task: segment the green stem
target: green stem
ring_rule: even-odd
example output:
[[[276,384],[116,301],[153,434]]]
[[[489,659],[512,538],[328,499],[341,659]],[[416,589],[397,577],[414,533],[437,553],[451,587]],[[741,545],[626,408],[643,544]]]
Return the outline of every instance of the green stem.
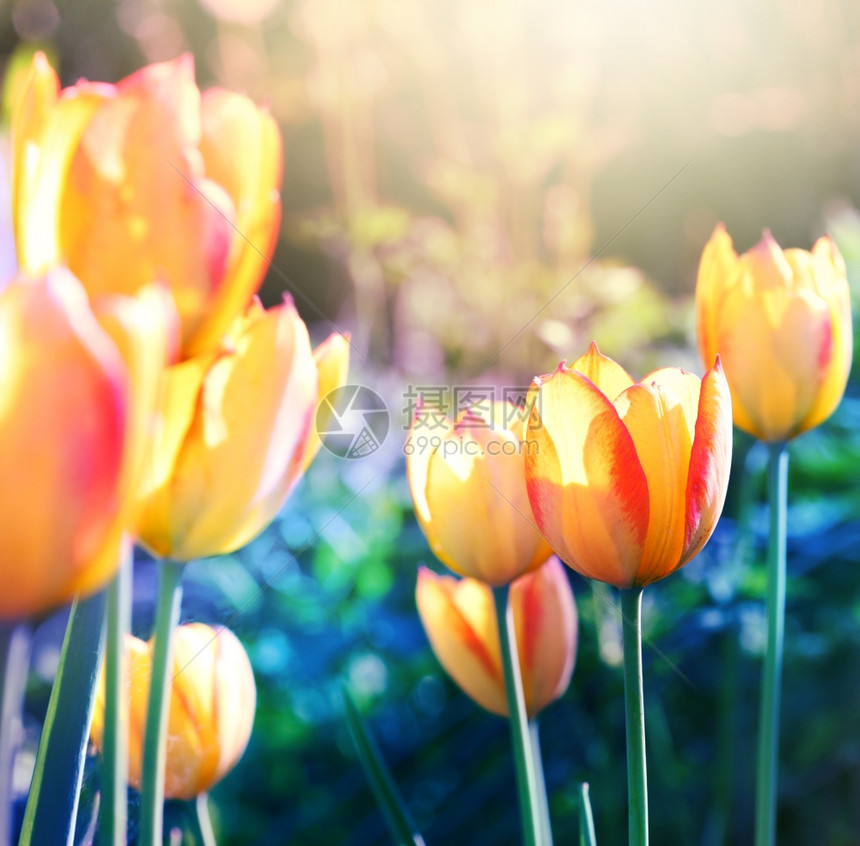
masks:
[[[0,624],[0,704],[0,846],[10,846],[13,834],[12,830],[14,793],[13,788],[13,768],[15,755],[21,738],[22,726],[21,716],[28,671],[31,631],[28,622]]]
[[[596,846],[596,837],[591,804],[589,794],[589,784],[585,782],[579,784],[579,805],[580,809],[579,818],[579,846]]]
[[[216,846],[216,842],[209,812],[208,794],[202,793],[186,804],[186,818],[188,831],[193,838],[195,846]]]
[[[105,592],[101,592],[73,605],[49,702],[25,813],[19,846],[70,845],[74,842],[75,824],[96,689],[104,647]]]
[[[531,747],[533,752],[533,762],[538,794],[540,801],[540,819],[543,842],[549,846],[553,843],[548,799],[541,750],[539,731],[539,725],[537,717],[532,717],[529,721],[529,730]]]
[[[648,812],[643,683],[642,660],[641,611],[642,587],[636,587],[621,591],[621,607],[623,622],[624,681],[627,753],[629,846],[648,846]]]
[[[125,540],[117,574],[107,588],[106,626],[104,730],[100,804],[99,809],[99,842],[105,846],[123,846],[127,841],[128,724],[127,671],[125,656],[125,637],[130,631],[132,562],[130,541]]]
[[[536,777],[536,768],[529,730],[512,608],[508,600],[509,585],[493,588],[505,680],[505,684],[516,769],[519,800],[525,843],[529,846],[538,846],[543,843],[540,815],[541,800]]]
[[[778,763],[778,748],[785,612],[788,452],[785,442],[769,444],[770,458],[768,471],[769,539],[767,569],[767,615],[768,637],[763,672],[760,708],[759,741],[756,786],[756,813],[755,846],[772,846],[775,842]]]
[[[179,563],[165,559],[159,565],[159,588],[156,611],[151,677],[143,754],[140,799],[141,824],[139,841],[142,846],[161,846],[163,835],[163,815],[167,727],[173,670],[173,633],[178,623],[182,591],[181,580],[184,566]]]
[[[385,819],[394,842],[400,846],[424,846],[424,841],[414,823],[404,800],[382,755],[358,707],[347,689],[344,685],[341,690],[346,720],[363,770]]]

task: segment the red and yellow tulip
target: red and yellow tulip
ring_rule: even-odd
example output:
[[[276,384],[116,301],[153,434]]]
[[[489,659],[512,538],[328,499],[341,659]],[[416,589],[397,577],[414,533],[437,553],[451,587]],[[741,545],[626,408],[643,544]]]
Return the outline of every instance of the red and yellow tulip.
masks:
[[[704,250],[700,264],[696,294],[699,347],[706,363],[719,353],[732,395],[734,421],[738,427],[764,441],[785,441],[819,424],[835,410],[842,398],[852,361],[852,331],[850,301],[844,261],[830,237],[819,238],[811,252],[799,249],[782,250],[767,230],[757,245],[739,257],[724,226],[718,225]]]
[[[723,507],[728,481],[732,438],[730,393],[719,362],[702,379],[678,369],[659,369],[637,383],[616,363],[600,354],[595,344],[569,368],[563,362],[554,373],[535,379],[529,394],[530,411],[525,438],[536,445],[526,453],[526,483],[535,520],[557,555],[580,574],[624,588],[645,586],[672,573],[694,557],[710,537]]]
[[[13,214],[20,265],[25,272],[36,276],[57,265],[67,264],[93,298],[106,293],[134,293],[155,280],[171,288],[181,320],[183,353],[188,356],[214,347],[258,288],[274,246],[280,219],[281,140],[273,117],[240,95],[214,89],[201,95],[195,84],[192,57],[148,66],[115,85],[83,81],[60,92],[57,76],[42,54],[36,55],[13,112]]]
[[[158,555],[182,561],[230,552],[249,542],[272,521],[306,466],[310,440],[316,437],[312,421],[317,407],[320,379],[305,325],[289,299],[280,306],[265,311],[256,300],[234,324],[221,348],[187,360],[167,370],[160,409],[161,424],[153,439],[143,489],[143,509],[137,533],[141,542]],[[345,373],[349,346],[329,340],[326,350],[331,356],[329,382]]]
[[[551,552],[534,523],[525,486],[523,455],[527,448],[522,439],[522,411],[511,404],[475,406],[462,414],[455,422],[424,409],[415,416],[407,445],[407,471],[417,518],[435,555],[455,572],[499,587],[543,563]],[[431,415],[442,423],[438,429],[427,425]]]
[[[171,312],[167,298],[155,290],[144,291],[137,298],[115,297],[100,302],[98,316],[92,311],[83,288],[67,270],[55,269],[39,280],[15,279],[0,292],[0,472],[5,481],[0,499],[0,619],[21,618],[70,600],[77,592],[90,593],[105,584],[117,570],[122,534],[132,528],[140,473],[160,375],[166,363]]]
[[[505,716],[508,712],[497,622],[492,590],[488,585],[475,579],[440,576],[425,568],[419,568],[416,599],[420,616],[436,657],[455,682],[475,701],[489,711]],[[533,716],[562,695],[568,687],[574,666],[577,646],[577,614],[573,594],[563,567],[553,555],[545,564],[514,581],[511,586],[509,600],[512,606],[526,706],[529,715]]]
[[[174,634],[173,678],[169,708],[165,770],[165,798],[189,799],[207,791],[233,768],[244,752],[252,731],[256,702],[256,689],[250,661],[241,643],[228,629],[193,623],[177,627]],[[126,643],[129,701],[129,783],[139,790],[152,660],[152,644],[127,635]],[[91,733],[94,744],[101,748],[104,730],[104,681],[103,677],[96,698]]]

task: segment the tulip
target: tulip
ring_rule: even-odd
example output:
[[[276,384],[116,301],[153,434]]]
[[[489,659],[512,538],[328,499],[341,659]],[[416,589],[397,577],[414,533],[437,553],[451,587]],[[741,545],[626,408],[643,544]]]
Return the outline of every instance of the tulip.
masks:
[[[152,442],[147,476],[144,481],[142,515],[138,528],[140,540],[157,555],[181,561],[230,552],[249,542],[271,522],[301,475],[313,433],[313,418],[318,402],[318,374],[305,325],[288,298],[281,306],[265,311],[256,300],[235,323],[222,348],[179,363],[167,372],[161,406],[161,425]]]
[[[308,440],[302,462],[302,473],[308,468],[322,445],[322,439],[320,433],[328,431],[328,425],[331,415],[330,406],[321,404],[328,394],[347,383],[350,344],[348,337],[334,332],[327,339],[315,348],[313,354],[318,376],[318,399],[313,428],[314,434]]]
[[[191,56],[148,66],[115,85],[83,81],[60,92],[57,77],[42,54],[37,54],[13,112],[13,216],[21,268],[33,275],[64,263],[78,276],[92,297],[112,292],[134,293],[155,280],[167,284],[173,294],[182,323],[182,349],[186,357],[214,347],[257,289],[275,244],[280,218],[281,143],[278,128],[267,111],[257,108],[245,97],[216,89],[201,95],[195,84]]]
[[[132,523],[149,416],[152,412],[158,379],[165,363],[169,318],[163,297],[149,290],[134,299],[115,297],[100,304],[101,324],[91,309],[83,288],[67,270],[55,269],[39,280],[17,278],[0,292],[0,473],[5,481],[0,499],[0,619],[16,619],[37,613],[102,587],[117,570],[122,537]]]
[[[757,245],[739,257],[725,228],[719,224],[704,249],[699,270],[696,294],[699,346],[706,363],[720,355],[731,392],[735,425],[763,441],[785,441],[819,424],[835,410],[843,394],[851,367],[852,349],[851,313],[845,263],[830,237],[820,237],[810,252],[798,249],[782,250],[767,230]]]
[[[492,591],[488,585],[475,579],[440,576],[422,566],[418,575],[416,599],[420,616],[436,657],[455,682],[477,703],[493,713],[507,717],[508,711],[498,629]],[[560,561],[552,555],[545,564],[513,581],[510,591],[527,712],[531,718],[563,694],[569,685],[575,661],[577,642],[577,613],[572,591]]]
[[[173,682],[169,708],[164,794],[166,798],[189,799],[207,791],[233,768],[244,752],[252,731],[256,701],[256,689],[250,661],[240,641],[226,628],[193,623],[180,626],[174,632]],[[127,635],[126,646],[129,686],[129,784],[139,789],[141,781],[142,744],[145,732],[146,712],[152,664],[152,644]],[[104,681],[104,677],[97,692],[90,738],[101,749],[104,733]]]
[[[526,482],[535,520],[556,553],[578,573],[622,588],[643,587],[672,573],[694,557],[710,537],[724,504],[731,456],[731,405],[728,387],[719,361],[702,379],[678,369],[660,369],[636,384],[620,365],[601,355],[595,345],[569,368],[562,362],[554,373],[535,379],[529,393],[530,412],[525,437],[535,445],[526,455]]]
[[[500,587],[545,562],[551,551],[535,526],[528,500],[523,469],[523,452],[528,452],[531,445],[522,440],[522,412],[511,404],[500,403],[493,405],[475,406],[463,413],[455,423],[446,417],[438,430],[429,425],[428,411],[422,407],[415,418],[406,447],[408,476],[417,519],[435,555],[455,572]]]

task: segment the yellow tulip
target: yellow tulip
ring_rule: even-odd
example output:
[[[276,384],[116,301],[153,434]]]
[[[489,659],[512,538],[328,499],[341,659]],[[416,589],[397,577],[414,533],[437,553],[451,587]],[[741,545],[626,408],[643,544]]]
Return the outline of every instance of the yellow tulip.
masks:
[[[529,393],[530,412],[525,437],[535,445],[526,455],[526,481],[535,520],[557,555],[582,575],[624,588],[645,586],[672,573],[693,558],[709,539],[722,510],[728,482],[732,439],[730,393],[719,362],[702,379],[675,368],[657,370],[636,384],[621,366],[600,354],[595,344],[569,368],[563,362],[553,374],[536,378]]]
[[[318,374],[305,325],[289,299],[280,306],[266,311],[254,300],[244,316],[236,321],[222,348],[185,361],[167,370],[161,405],[161,425],[153,439],[143,487],[143,509],[138,529],[140,541],[158,555],[184,561],[233,551],[249,542],[271,522],[303,471],[318,400]]]
[[[498,586],[505,584],[544,562],[551,552],[534,523],[525,486],[523,455],[530,447],[522,441],[522,411],[510,403],[475,406],[462,413],[456,422],[422,408],[415,417],[406,447],[408,476],[417,519],[435,555],[455,572]]]
[[[13,113],[13,214],[20,265],[25,272],[37,275],[58,264],[68,265],[93,297],[108,293],[134,293],[155,280],[166,284],[172,291],[181,318],[184,355],[192,355],[215,346],[258,288],[275,243],[280,220],[281,140],[273,117],[242,96],[216,89],[201,95],[195,84],[192,57],[148,66],[115,85],[81,82],[60,92],[57,76],[41,53],[36,55]]]
[[[58,268],[40,280],[16,279],[0,291],[0,474],[5,481],[0,502],[0,619],[20,618],[68,601],[79,592],[89,593],[103,586],[117,570],[122,535],[131,528],[147,431],[167,350],[169,316],[164,298],[151,289],[134,298],[114,297],[99,304],[99,321],[91,309],[83,288],[69,272]]]
[[[823,422],[835,409],[841,400],[850,371],[852,355],[851,309],[844,261],[829,236],[818,240],[810,252],[798,249],[782,250],[767,230],[757,245],[739,257],[725,228],[719,224],[704,250],[699,269],[696,297],[699,345],[706,363],[720,355],[732,396],[734,421],[738,427],[764,441],[785,441]]]
[[[476,702],[491,712],[506,716],[508,711],[499,637],[492,591],[488,585],[475,579],[440,576],[422,566],[418,575],[416,599],[420,616],[435,655],[454,681]],[[574,666],[577,646],[577,614],[573,594],[563,567],[553,555],[545,564],[514,581],[508,598],[512,606],[527,713],[532,717],[562,695],[568,687]]]
[[[165,798],[188,799],[207,791],[233,768],[244,752],[252,731],[256,702],[256,689],[250,661],[240,641],[226,628],[191,623],[177,627],[174,633],[173,677],[168,719],[165,772]],[[152,644],[127,635],[126,647],[129,699],[129,784],[140,789],[141,771],[152,660]],[[91,733],[94,744],[101,749],[104,733],[104,671],[95,701]]]
[[[327,339],[316,347],[313,354],[318,376],[318,400],[314,420],[312,436],[308,439],[302,463],[302,472],[304,472],[312,462],[322,445],[321,432],[326,432],[331,413],[324,413],[320,405],[327,395],[347,382],[350,346],[348,337],[333,332]]]

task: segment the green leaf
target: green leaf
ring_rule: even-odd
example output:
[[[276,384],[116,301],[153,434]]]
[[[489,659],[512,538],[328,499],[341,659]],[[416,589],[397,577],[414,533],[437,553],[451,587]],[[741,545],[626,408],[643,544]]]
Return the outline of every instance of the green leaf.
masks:
[[[97,681],[104,649],[105,592],[101,592],[73,605],[51,694],[27,804],[19,846],[73,844],[76,817]]]
[[[344,685],[342,691],[346,719],[364,772],[397,846],[424,846],[423,837],[418,833],[403,799],[379,750],[358,708]]]

